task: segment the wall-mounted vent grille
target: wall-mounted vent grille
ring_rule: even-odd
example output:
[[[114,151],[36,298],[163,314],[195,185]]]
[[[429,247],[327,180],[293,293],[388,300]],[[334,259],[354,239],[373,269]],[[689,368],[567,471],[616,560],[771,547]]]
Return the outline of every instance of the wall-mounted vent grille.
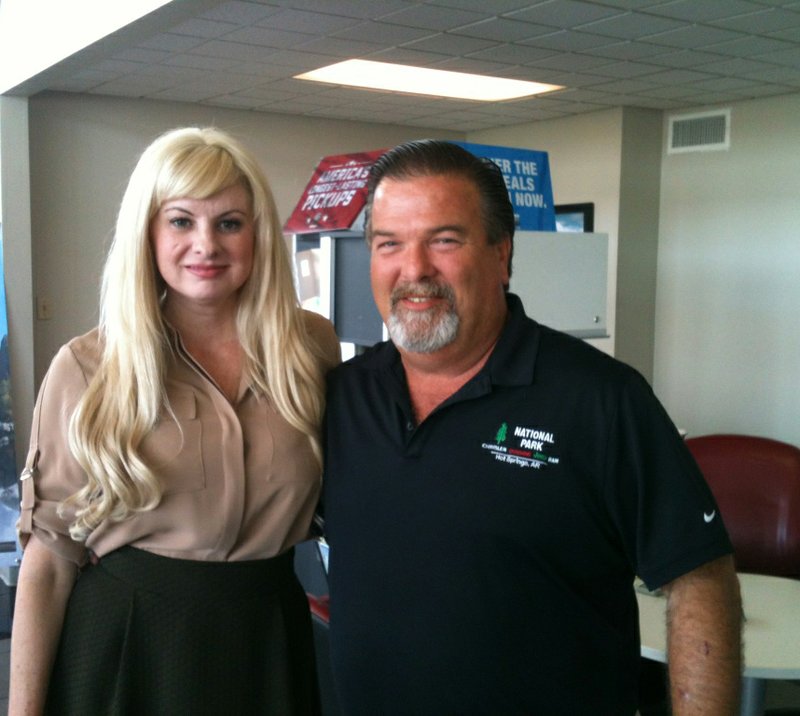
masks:
[[[678,115],[669,118],[669,132],[668,153],[682,153],[696,151],[727,150],[730,145],[730,109],[726,109],[702,113]]]

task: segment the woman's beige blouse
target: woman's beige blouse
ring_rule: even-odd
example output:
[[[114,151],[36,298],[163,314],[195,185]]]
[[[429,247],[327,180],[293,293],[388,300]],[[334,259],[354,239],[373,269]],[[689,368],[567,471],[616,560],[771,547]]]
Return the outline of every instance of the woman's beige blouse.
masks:
[[[126,544],[165,556],[206,561],[232,561],[267,558],[281,553],[306,537],[320,489],[320,476],[308,437],[281,418],[264,398],[243,387],[234,405],[178,345],[168,370],[167,395],[181,429],[167,412],[141,446],[144,457],[163,483],[163,498],[158,507],[121,522],[104,521],[82,544],[69,538],[70,512],[61,519],[56,512],[59,504],[85,484],[86,475],[72,455],[68,443],[68,421],[96,369],[99,353],[97,329],[64,345],[54,359],[40,389],[34,413],[28,467],[23,475],[19,532],[23,547],[31,532],[57,554],[82,566],[88,558],[87,548],[100,557]],[[338,344],[329,322],[306,313],[310,334],[328,358],[328,367],[338,360]]]

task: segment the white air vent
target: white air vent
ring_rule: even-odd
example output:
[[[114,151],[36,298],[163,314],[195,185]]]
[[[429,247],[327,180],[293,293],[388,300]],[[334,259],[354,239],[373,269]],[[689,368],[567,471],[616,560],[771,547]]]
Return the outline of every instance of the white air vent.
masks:
[[[668,153],[681,153],[698,151],[725,150],[729,149],[730,143],[730,109],[724,109],[692,114],[676,115],[669,118],[669,128]]]

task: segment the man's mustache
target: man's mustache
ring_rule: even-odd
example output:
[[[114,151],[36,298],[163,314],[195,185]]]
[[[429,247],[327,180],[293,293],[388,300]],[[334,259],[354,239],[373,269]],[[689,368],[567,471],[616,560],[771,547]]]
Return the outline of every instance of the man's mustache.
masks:
[[[390,298],[391,307],[394,308],[398,302],[409,297],[432,298],[442,298],[448,301],[452,306],[455,302],[455,297],[453,289],[447,284],[425,281],[427,282],[412,282],[399,285],[395,287],[391,293]]]

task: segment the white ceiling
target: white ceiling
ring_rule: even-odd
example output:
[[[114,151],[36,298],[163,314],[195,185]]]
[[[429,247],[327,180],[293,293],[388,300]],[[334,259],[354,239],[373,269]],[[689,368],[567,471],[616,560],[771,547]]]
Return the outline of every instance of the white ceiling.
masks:
[[[14,94],[53,90],[182,101],[251,110],[468,131],[559,117],[616,106],[632,106],[669,110],[800,92],[800,0],[479,0],[230,0],[178,0],[20,85]],[[566,89],[535,99],[482,103],[342,88],[291,79],[299,72],[354,57],[464,71],[564,85]]]

